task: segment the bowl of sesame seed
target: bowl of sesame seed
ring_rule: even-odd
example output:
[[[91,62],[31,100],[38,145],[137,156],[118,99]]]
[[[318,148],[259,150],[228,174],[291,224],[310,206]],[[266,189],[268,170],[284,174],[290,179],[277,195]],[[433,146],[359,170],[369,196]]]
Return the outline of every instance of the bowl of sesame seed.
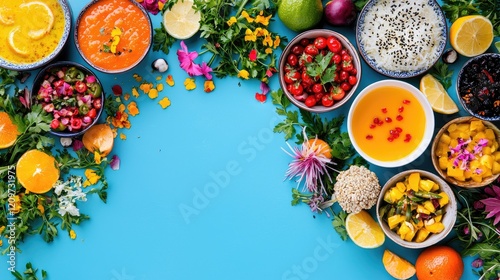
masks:
[[[372,69],[383,75],[394,78],[411,78],[426,72],[438,61],[445,49],[447,40],[447,26],[445,16],[438,3],[434,0],[373,0],[368,2],[359,14],[356,29],[356,41],[361,56]]]

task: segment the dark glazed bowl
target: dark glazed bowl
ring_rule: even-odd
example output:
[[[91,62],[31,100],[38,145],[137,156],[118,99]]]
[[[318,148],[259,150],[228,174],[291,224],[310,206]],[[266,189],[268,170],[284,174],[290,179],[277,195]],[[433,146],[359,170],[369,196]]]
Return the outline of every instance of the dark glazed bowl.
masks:
[[[105,96],[104,89],[101,82],[94,72],[80,64],[74,62],[66,61],[60,61],[49,65],[40,70],[34,79],[32,88],[31,93],[30,100],[32,104],[37,104],[38,102],[36,97],[39,90],[48,73],[50,73],[51,69],[65,67],[75,67],[82,72],[87,76],[95,76],[97,84],[101,87],[101,96],[95,99],[100,100],[101,106],[100,108],[96,109],[96,116],[89,125],[79,130],[75,131],[69,131],[68,129],[61,131],[59,131],[52,129],[49,132],[54,135],[61,137],[73,138],[79,136],[83,134],[91,127],[98,122],[104,108]]]
[[[52,53],[38,61],[32,63],[24,64],[19,64],[4,60],[5,59],[0,58],[0,67],[12,70],[19,71],[30,71],[42,67],[46,65],[55,59],[61,52],[64,48],[66,44],[70,34],[72,27],[72,15],[71,8],[66,0],[58,0],[58,2],[61,6],[64,14],[64,18],[65,24],[62,36],[57,46]]]

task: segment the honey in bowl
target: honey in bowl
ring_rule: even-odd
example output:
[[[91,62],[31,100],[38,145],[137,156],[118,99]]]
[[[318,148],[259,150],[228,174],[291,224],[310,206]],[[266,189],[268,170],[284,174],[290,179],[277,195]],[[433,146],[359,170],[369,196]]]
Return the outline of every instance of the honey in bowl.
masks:
[[[361,156],[373,163],[381,166],[394,167],[409,163],[421,154],[426,148],[430,141],[434,127],[434,120],[432,110],[420,91],[407,83],[393,80],[386,80],[374,84],[366,88],[358,95],[351,108],[348,118],[348,131],[354,146]]]
[[[138,4],[130,0],[95,0],[83,10],[78,19],[78,23],[76,35],[76,41],[77,47],[85,60],[95,68],[103,72],[116,73],[128,70],[140,62],[144,57],[148,51],[151,44],[152,36],[151,26],[149,18],[145,12],[140,8]]]
[[[60,3],[56,0],[37,0],[35,1],[19,3],[19,1],[1,1],[0,8],[0,41],[5,43],[0,44],[0,58],[10,63],[17,64],[29,64],[37,62],[47,57],[54,52],[63,36],[66,22],[64,13]]]

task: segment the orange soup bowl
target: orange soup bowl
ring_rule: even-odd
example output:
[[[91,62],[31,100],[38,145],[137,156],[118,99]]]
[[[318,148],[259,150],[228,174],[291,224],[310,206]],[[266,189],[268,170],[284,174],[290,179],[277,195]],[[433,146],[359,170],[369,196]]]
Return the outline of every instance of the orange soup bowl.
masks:
[[[376,82],[363,89],[354,100],[349,111],[347,123],[348,133],[354,148],[364,159],[373,164],[383,167],[399,167],[410,163],[420,156],[430,144],[434,130],[434,116],[433,111],[425,96],[416,88],[410,84],[402,81],[389,79]]]
[[[91,66],[99,71],[106,73],[120,73],[128,71],[138,65],[146,56],[152,44],[152,26],[151,21],[147,12],[139,3],[133,0],[93,0],[86,6],[82,10],[77,18],[74,36],[75,45],[83,59]]]

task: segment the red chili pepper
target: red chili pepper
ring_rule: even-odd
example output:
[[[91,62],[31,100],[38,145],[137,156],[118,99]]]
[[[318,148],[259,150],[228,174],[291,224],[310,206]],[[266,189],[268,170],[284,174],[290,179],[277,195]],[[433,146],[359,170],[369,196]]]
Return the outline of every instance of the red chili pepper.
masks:
[[[493,77],[491,75],[485,68],[484,70],[483,68],[482,73],[484,73],[488,79],[491,83],[494,83]]]

